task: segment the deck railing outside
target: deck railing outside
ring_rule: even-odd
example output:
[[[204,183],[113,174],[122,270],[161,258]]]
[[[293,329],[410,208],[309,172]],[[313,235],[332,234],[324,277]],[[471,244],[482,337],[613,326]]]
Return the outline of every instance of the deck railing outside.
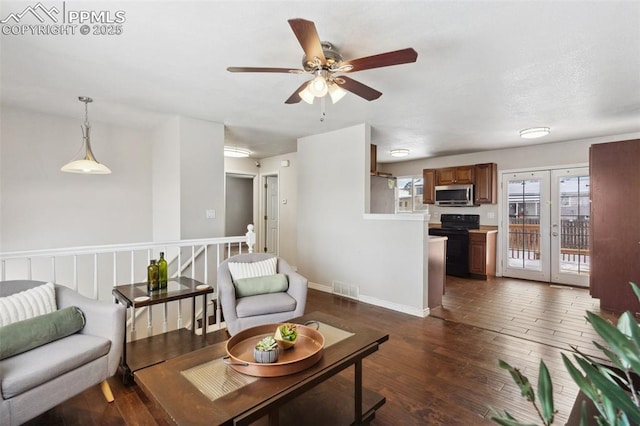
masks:
[[[509,243],[508,247],[511,258],[524,258],[530,260],[539,259],[540,251],[540,224],[538,218],[528,218],[510,217],[509,230]],[[559,234],[561,247],[560,252],[562,261],[579,261],[586,262],[589,255],[589,217],[581,218],[577,219],[565,219],[561,220]]]

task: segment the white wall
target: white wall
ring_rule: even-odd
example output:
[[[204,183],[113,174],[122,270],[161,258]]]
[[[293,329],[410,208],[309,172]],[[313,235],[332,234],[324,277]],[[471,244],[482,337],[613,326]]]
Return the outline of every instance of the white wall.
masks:
[[[639,138],[640,134],[627,134],[614,136],[575,141],[560,142],[516,148],[487,151],[474,153],[439,157],[402,162],[379,164],[378,170],[391,173],[396,176],[422,175],[422,170],[426,168],[436,168],[492,162],[497,163],[498,174],[506,170],[546,168],[554,168],[565,165],[588,164],[589,158],[589,145],[596,143]],[[444,213],[456,213],[481,214],[481,225],[498,225],[498,214],[499,204],[476,207],[446,207],[428,206],[433,222],[439,222],[439,214]],[[499,190],[499,200],[501,195]]]
[[[3,151],[2,146],[2,142],[3,134],[0,130],[0,252],[4,251],[3,246],[3,210],[2,206],[3,194],[3,187],[2,166],[2,153]],[[0,129],[4,128],[3,127],[3,120],[2,122],[4,112],[0,107]]]
[[[180,119],[176,116],[159,125],[154,131],[152,155],[152,187],[153,199],[152,203],[153,225],[153,241],[172,241],[180,239],[180,218],[181,206],[176,200],[180,200],[180,147],[179,140],[180,134],[179,127]]]
[[[224,158],[223,154],[224,142],[224,125],[180,116],[179,128],[180,150],[180,202],[181,212],[180,219],[181,239],[220,237],[224,235]],[[215,219],[207,219],[205,213],[208,209],[215,210]]]
[[[360,300],[419,315],[425,310],[423,297],[427,272],[423,265],[426,254],[424,244],[425,229],[422,222],[405,220],[367,220],[364,214],[367,201],[369,168],[368,163],[370,136],[370,126],[362,124],[341,130],[299,139],[297,153],[298,165],[297,263],[300,272],[314,284],[331,287],[334,280],[360,288]]]
[[[97,158],[112,170],[111,175],[81,175],[60,172],[60,167],[73,159],[82,142],[81,125],[83,120],[45,114],[2,106],[0,181],[1,179],[1,247],[3,251],[12,251],[103,244],[150,241],[152,234],[151,208],[152,204],[151,179],[151,136],[149,132],[105,124],[96,119],[92,120],[92,148]]]

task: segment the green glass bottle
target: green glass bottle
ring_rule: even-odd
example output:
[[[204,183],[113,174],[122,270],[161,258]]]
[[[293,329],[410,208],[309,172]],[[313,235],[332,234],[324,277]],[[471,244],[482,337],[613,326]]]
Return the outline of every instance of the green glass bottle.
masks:
[[[159,290],[159,275],[158,266],[155,259],[152,259],[147,269],[147,274],[148,278],[147,285],[148,291],[151,292]]]
[[[160,258],[158,261],[159,286],[160,289],[166,289],[168,282],[168,265],[166,260],[164,256],[164,252],[160,252]]]

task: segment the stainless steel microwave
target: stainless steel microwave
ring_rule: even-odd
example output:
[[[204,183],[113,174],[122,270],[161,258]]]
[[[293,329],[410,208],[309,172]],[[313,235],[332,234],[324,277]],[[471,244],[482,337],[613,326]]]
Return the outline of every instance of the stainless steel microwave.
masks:
[[[453,185],[435,186],[435,204],[439,206],[474,206],[474,188],[472,184],[466,184],[464,185]]]

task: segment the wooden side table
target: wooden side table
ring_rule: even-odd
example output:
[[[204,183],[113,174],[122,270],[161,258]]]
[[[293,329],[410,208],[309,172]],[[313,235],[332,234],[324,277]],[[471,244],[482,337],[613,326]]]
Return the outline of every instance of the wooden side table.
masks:
[[[116,299],[116,303],[121,303],[131,310],[131,315],[132,321],[135,321],[135,310],[138,308],[171,302],[188,298],[192,298],[192,326],[194,335],[196,321],[195,314],[196,296],[202,296],[203,314],[203,324],[202,340],[206,338],[207,303],[206,295],[213,293],[213,288],[210,286],[191,278],[184,277],[170,278],[166,289],[150,292],[147,291],[147,283],[137,283],[117,286],[113,288],[112,293]],[[124,383],[132,383],[133,379],[133,371],[145,367],[149,365],[136,366],[132,370],[127,362],[127,331],[125,322],[125,328],[123,350],[121,362]],[[163,360],[167,358],[160,354]]]

